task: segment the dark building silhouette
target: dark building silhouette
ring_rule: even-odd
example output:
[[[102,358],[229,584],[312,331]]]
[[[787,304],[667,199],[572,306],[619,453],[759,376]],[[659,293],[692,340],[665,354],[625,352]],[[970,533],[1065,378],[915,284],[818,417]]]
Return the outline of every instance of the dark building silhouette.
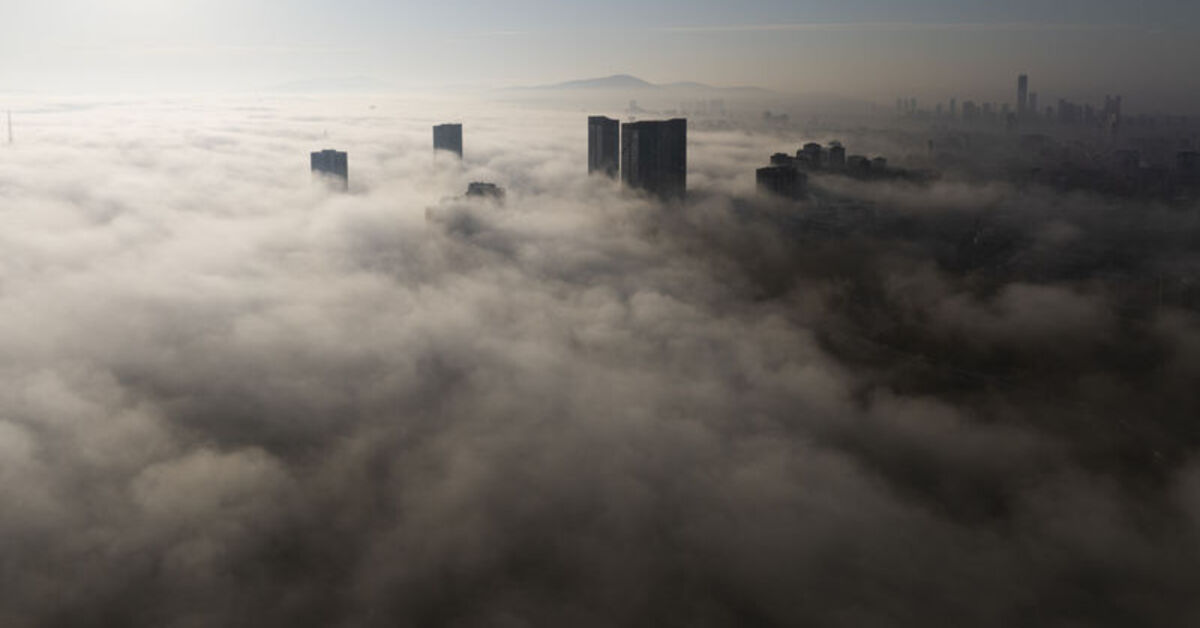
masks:
[[[852,155],[847,158],[846,168],[849,173],[856,175],[865,175],[871,173],[871,162],[866,156],[858,155]]]
[[[804,145],[797,154],[797,159],[806,162],[809,167],[816,169],[822,167],[823,157],[823,147],[817,143],[810,142]]]
[[[506,193],[504,189],[493,183],[481,182],[471,182],[468,187],[466,197],[491,199],[499,201],[503,201],[506,197]]]
[[[686,191],[687,154],[687,122],[684,118],[664,121],[645,121],[622,124],[621,178],[629,187],[644,190],[663,199],[684,198]]]
[[[463,156],[463,143],[462,124],[441,124],[433,127],[433,142],[435,151],[442,150],[455,153],[461,159]]]
[[[616,120],[601,116],[590,116],[588,120],[588,174],[602,173],[612,178],[616,178],[619,172],[620,160],[620,122]]]
[[[760,192],[774,195],[793,200],[801,199],[805,195],[807,187],[807,175],[794,167],[782,165],[775,165],[761,168],[756,171],[756,178],[757,186]]]
[[[1021,74],[1018,79],[1018,87],[1017,110],[1018,117],[1024,117],[1028,109],[1028,97],[1029,81],[1027,75]]]
[[[327,149],[322,151],[311,153],[311,170],[315,176],[319,176],[342,190],[348,190],[348,153]]]
[[[828,150],[829,168],[831,169],[840,170],[845,168],[846,162],[846,150],[842,145],[834,143],[836,144],[831,144]]]
[[[786,153],[776,153],[771,156],[770,160],[771,166],[781,166],[796,167],[796,158]]]

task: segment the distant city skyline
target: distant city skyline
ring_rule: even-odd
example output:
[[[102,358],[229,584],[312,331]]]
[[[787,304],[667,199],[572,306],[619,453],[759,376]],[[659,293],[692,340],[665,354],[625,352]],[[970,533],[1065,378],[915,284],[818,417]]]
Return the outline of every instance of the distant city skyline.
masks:
[[[817,2],[770,0],[732,4],[706,0],[668,0],[647,4],[618,0],[600,7],[573,0],[546,5],[528,0],[501,2],[462,0],[431,6],[409,2],[352,0],[334,5],[307,0],[177,0],[168,4],[139,0],[62,1],[10,7],[5,15],[6,33],[0,45],[0,89],[40,91],[208,91],[258,89],[292,81],[369,76],[399,88],[502,87],[628,73],[656,82],[691,80],[723,85],[751,84],[792,93],[829,93],[884,102],[894,93],[911,93],[944,100],[970,92],[981,100],[998,100],[1011,92],[1008,77],[1027,72],[1056,97],[1088,99],[1119,91],[1164,109],[1200,110],[1200,82],[1189,63],[1200,54],[1200,6],[1159,0],[1133,5],[1112,0],[1054,3],[929,0]]]

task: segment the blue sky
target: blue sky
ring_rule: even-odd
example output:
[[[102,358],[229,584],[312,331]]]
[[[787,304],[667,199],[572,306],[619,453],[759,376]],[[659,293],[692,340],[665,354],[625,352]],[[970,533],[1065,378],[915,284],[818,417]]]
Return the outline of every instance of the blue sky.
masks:
[[[1027,70],[1048,97],[1093,97],[1109,90],[1143,94],[1145,100],[1189,106],[1200,98],[1200,84],[1190,66],[1200,55],[1200,3],[1180,1],[1117,2],[1110,0],[1007,1],[957,0],[728,1],[700,0],[577,2],[451,0],[438,3],[372,0],[48,0],[38,3],[4,1],[9,4],[0,28],[0,89],[243,89],[308,78],[366,75],[404,86],[531,84],[614,73],[631,73],[656,81],[695,80],[726,84],[753,84],[793,91],[831,92],[885,100],[900,93],[929,98],[953,95],[998,98],[1008,94],[1012,75]]]

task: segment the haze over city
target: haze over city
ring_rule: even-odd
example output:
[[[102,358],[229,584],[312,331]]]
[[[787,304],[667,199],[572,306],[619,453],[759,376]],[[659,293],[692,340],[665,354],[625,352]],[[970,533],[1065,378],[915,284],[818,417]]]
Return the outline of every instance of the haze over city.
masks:
[[[5,10],[5,36],[0,44],[1,89],[51,89],[61,91],[171,91],[254,90],[299,80],[370,77],[388,88],[502,87],[628,73],[656,82],[697,81],[729,86],[751,84],[782,91],[835,93],[858,98],[882,98],[902,88],[925,97],[949,97],[964,89],[1000,96],[995,77],[1030,71],[1062,91],[1054,97],[1097,97],[1110,90],[1141,94],[1150,102],[1196,111],[1198,80],[1189,65],[1200,52],[1194,30],[1200,11],[1193,3],[1158,0],[1136,3],[1109,0],[1056,2],[959,0],[816,2],[761,0],[733,4],[714,1],[612,2],[601,5],[574,0],[553,3],[462,1],[431,3],[354,0],[337,4],[310,0],[182,0],[166,3],[138,0],[61,0],[13,5]]]
[[[1200,8],[1191,3],[902,1],[784,2],[393,2],[61,0],[5,7],[0,25],[0,627],[459,626],[1175,627],[1200,624],[1200,309],[1200,80],[1190,66],[1200,52]]]

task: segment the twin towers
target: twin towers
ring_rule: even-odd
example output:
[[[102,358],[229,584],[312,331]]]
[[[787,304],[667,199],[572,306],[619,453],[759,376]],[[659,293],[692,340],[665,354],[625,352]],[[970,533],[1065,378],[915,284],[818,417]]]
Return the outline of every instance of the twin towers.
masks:
[[[588,117],[588,174],[602,174],[615,179],[619,174],[622,181],[631,188],[645,191],[664,200],[682,199],[686,193],[687,153],[687,119],[674,119],[662,121],[645,121],[624,123],[602,116]]]
[[[588,174],[602,174],[615,179],[618,175],[628,187],[644,191],[663,200],[682,199],[686,192],[687,156],[687,120],[683,119],[621,123],[617,120],[601,116],[588,117]],[[321,176],[342,190],[348,189],[348,154],[334,149],[311,153],[311,168],[314,174]],[[461,159],[463,152],[463,129],[461,124],[443,124],[433,127],[433,149],[454,153]]]

